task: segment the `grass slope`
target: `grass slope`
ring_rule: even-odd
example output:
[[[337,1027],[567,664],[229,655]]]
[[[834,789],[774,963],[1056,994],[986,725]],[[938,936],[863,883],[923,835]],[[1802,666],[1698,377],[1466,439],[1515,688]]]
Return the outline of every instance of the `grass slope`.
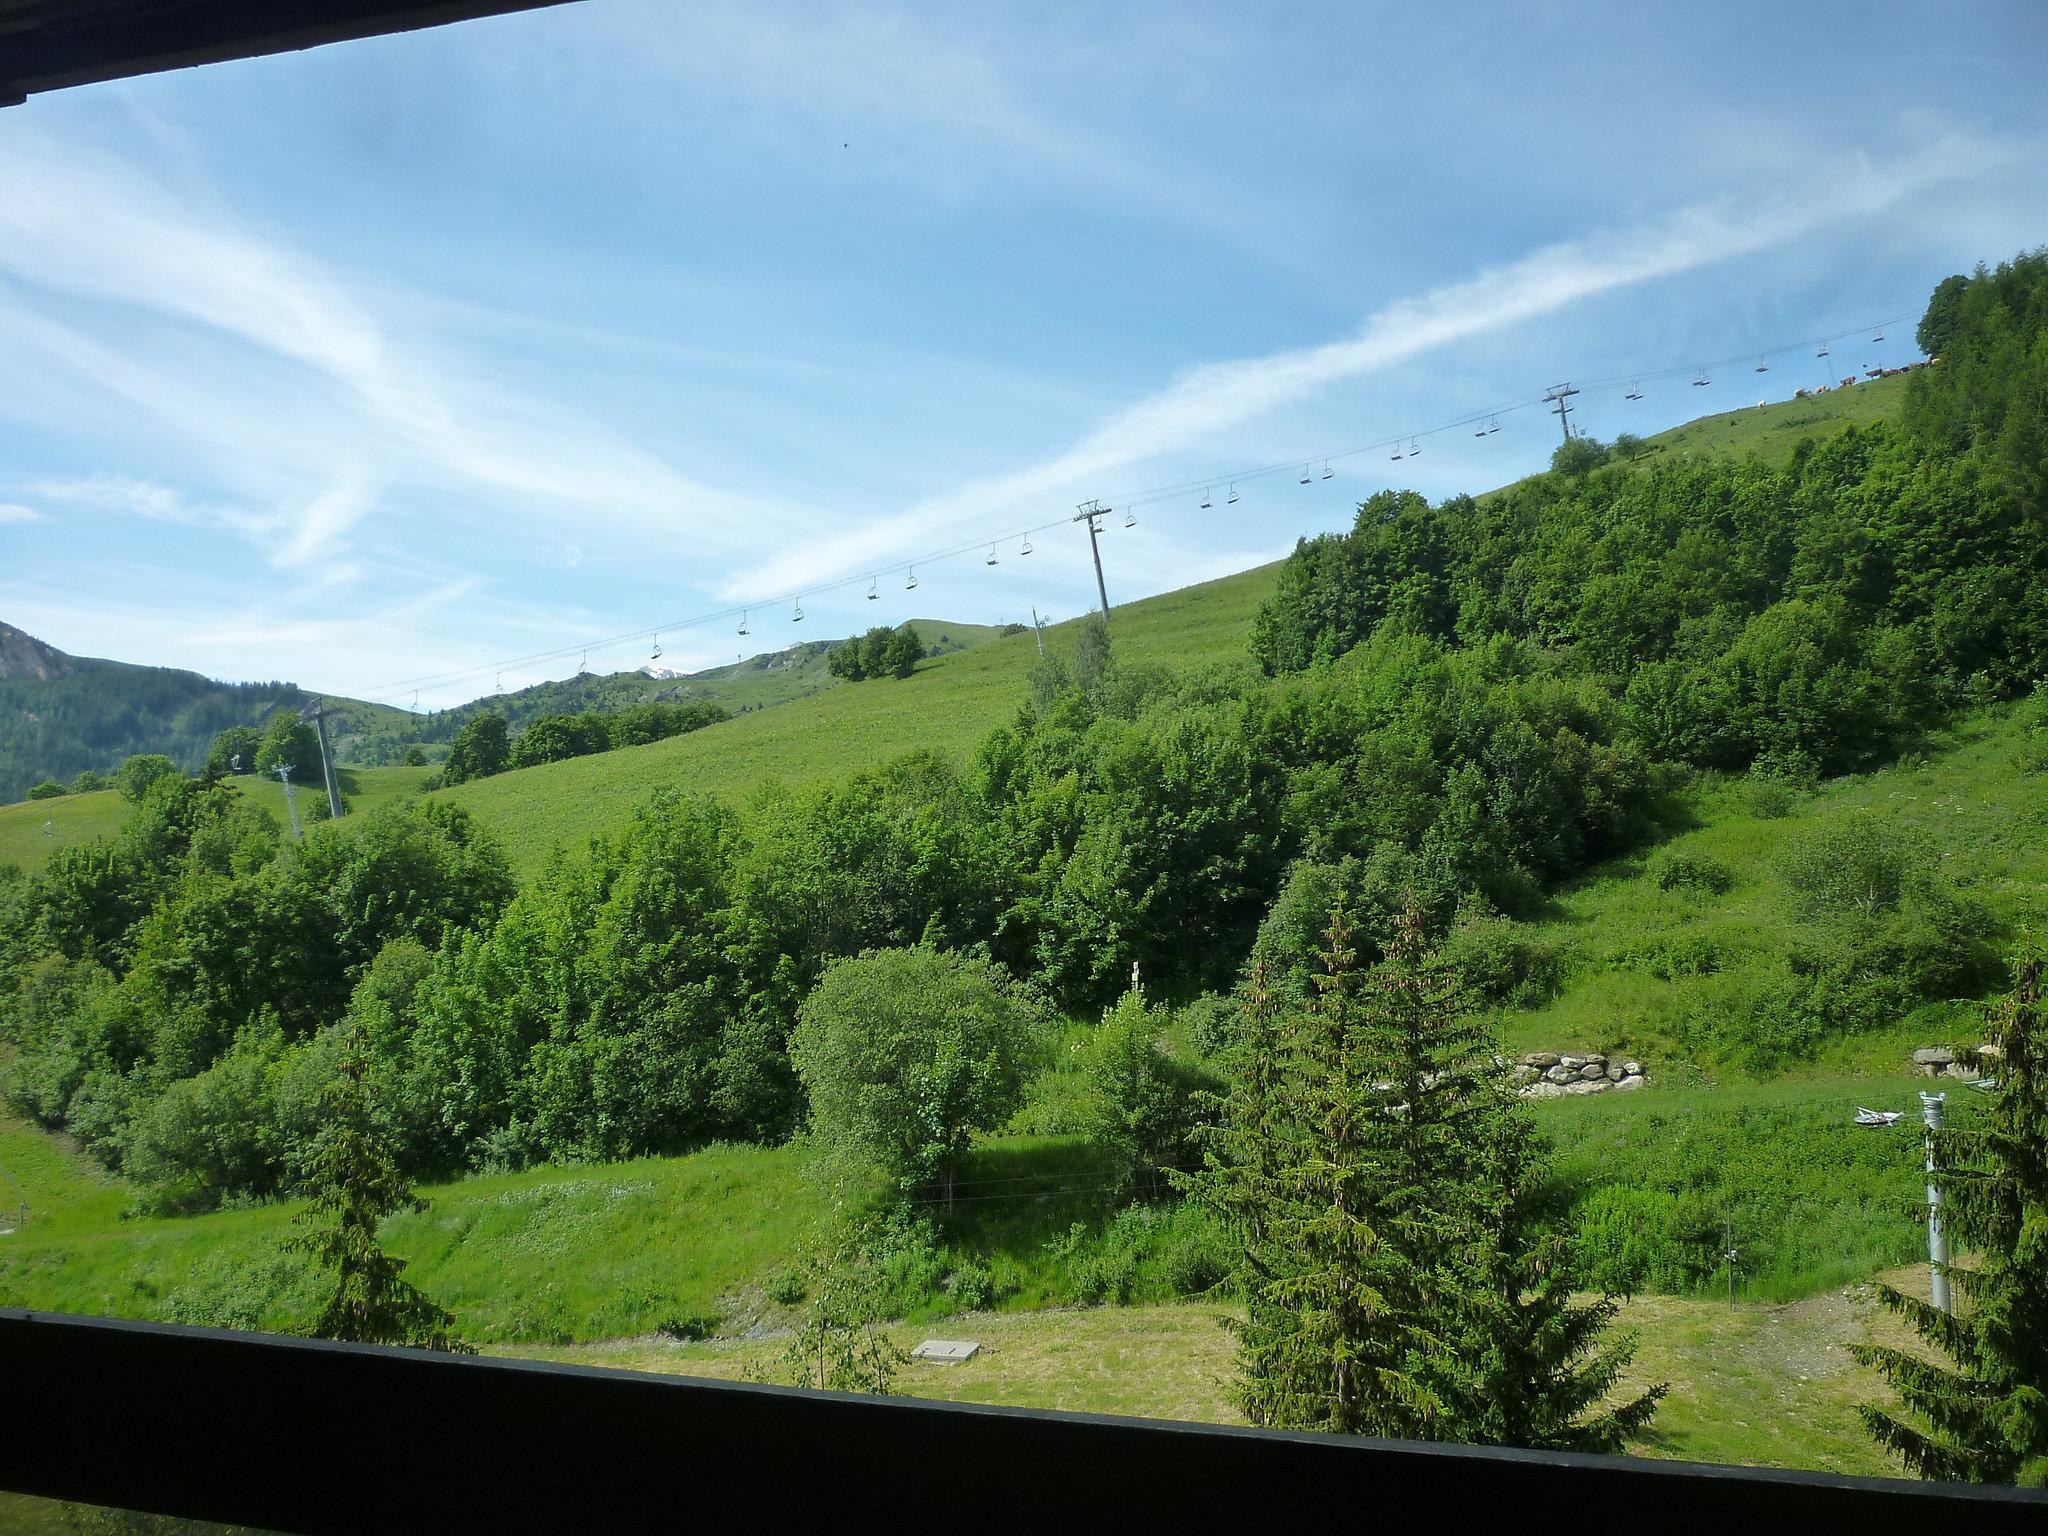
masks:
[[[569,847],[622,824],[653,789],[668,786],[741,799],[772,779],[794,784],[841,780],[914,749],[926,748],[963,763],[988,730],[1011,719],[1024,699],[1037,645],[1029,633],[1000,638],[926,662],[907,680],[883,679],[835,687],[782,707],[755,712],[667,741],[510,772],[440,792],[469,809],[503,839],[516,870],[530,872],[557,842]],[[1178,666],[1242,661],[1251,619],[1277,580],[1277,566],[1267,566],[1115,609],[1113,627],[1119,656],[1132,661]],[[1071,646],[1073,622],[1047,630],[1048,646]]]
[[[0,806],[0,864],[12,863],[26,870],[36,868],[56,850],[117,834],[130,806],[113,790]],[[340,782],[351,813],[360,814],[405,801],[418,793],[433,770],[429,768],[343,768]],[[231,781],[244,796],[268,810],[283,828],[289,825],[284,787],[273,780],[244,776]],[[324,789],[313,785],[296,787],[301,817],[308,817],[324,799]]]
[[[1646,1296],[1626,1303],[1620,1324],[1640,1340],[1630,1383],[1665,1382],[1672,1387],[1642,1454],[1681,1459],[1809,1469],[1844,1474],[1899,1475],[1864,1432],[1855,1414],[1858,1403],[1882,1400],[1882,1383],[1851,1360],[1848,1347],[1885,1328],[1866,1294],[1832,1294],[1788,1306]],[[1007,1314],[969,1314],[947,1319],[940,1333],[981,1343],[976,1359],[955,1367],[910,1363],[892,1384],[902,1394],[941,1400],[1232,1424],[1245,1422],[1231,1390],[1234,1364],[1225,1308],[1202,1303]],[[692,1344],[640,1337],[580,1346],[492,1351],[519,1356],[722,1380],[786,1380],[784,1336],[722,1340]],[[886,1330],[906,1350],[932,1330],[896,1327]]]
[[[1627,1051],[1657,1060],[1692,1058],[1722,1077],[1734,1069],[1713,1057],[1711,1019],[1735,1017],[1781,961],[1799,924],[1780,860],[1788,844],[1853,812],[1876,812],[1929,845],[1944,880],[1977,898],[2008,934],[2048,927],[2048,799],[2042,778],[2018,768],[2020,734],[2010,711],[1984,711],[1964,718],[1929,742],[1927,750],[1879,772],[1835,780],[1800,798],[1787,817],[1754,815],[1741,781],[1706,775],[1684,797],[1683,813],[1696,824],[1664,845],[1670,853],[1709,857],[1733,873],[1733,887],[1717,896],[1659,889],[1648,851],[1597,868],[1556,897],[1553,916],[1521,930],[1530,941],[1562,955],[1566,979],[1551,1002],[1502,1016],[1502,1032],[1511,1049]],[[1893,1069],[1916,1045],[1975,1043],[1975,1012],[1955,1004],[1929,1004],[1891,1028],[1840,1042],[1803,1070],[1818,1075]]]

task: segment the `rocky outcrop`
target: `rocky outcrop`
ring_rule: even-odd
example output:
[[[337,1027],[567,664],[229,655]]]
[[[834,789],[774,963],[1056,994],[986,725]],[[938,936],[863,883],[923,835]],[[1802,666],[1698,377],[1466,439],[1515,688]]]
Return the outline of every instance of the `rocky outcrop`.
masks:
[[[1582,1097],[1611,1091],[1626,1092],[1642,1088],[1648,1079],[1642,1064],[1634,1059],[1610,1058],[1602,1053],[1563,1053],[1540,1051],[1525,1054],[1510,1065],[1510,1076],[1520,1095],[1530,1098]]]
[[[1957,1050],[1941,1045],[1914,1050],[1912,1058],[1915,1071],[1922,1077],[1949,1077],[1967,1081],[1996,1076],[2003,1065],[2004,1051],[1997,1044],[1987,1042]]]

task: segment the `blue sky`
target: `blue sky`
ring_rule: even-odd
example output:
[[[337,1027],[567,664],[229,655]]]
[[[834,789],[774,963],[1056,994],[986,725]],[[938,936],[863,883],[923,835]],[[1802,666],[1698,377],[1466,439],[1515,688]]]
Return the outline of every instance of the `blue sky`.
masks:
[[[1420,458],[1325,454],[1531,397],[1556,380],[1622,378],[1785,346],[1918,309],[1941,276],[2048,241],[2048,11],[2036,5],[868,6],[589,1],[542,12],[33,98],[0,114],[0,617],[69,650],[432,706],[575,671],[638,665],[658,625],[666,663],[693,666],[915,615],[988,622],[1081,612],[1093,599],[1084,534],[1068,525],[919,568],[917,592],[881,570],[1175,484],[1103,536],[1113,602],[1274,559],[1384,485],[1477,491],[1542,466],[1557,430],[1540,408],[1507,411],[1498,435],[1436,434]],[[1597,436],[1646,431],[1819,381],[1810,344],[1695,389],[1676,379],[1586,392],[1580,421]],[[1912,320],[1837,344],[1841,368],[1910,358]],[[677,620],[744,605],[751,635]],[[1295,459],[1314,469],[1245,480],[1227,504],[1231,472]]]

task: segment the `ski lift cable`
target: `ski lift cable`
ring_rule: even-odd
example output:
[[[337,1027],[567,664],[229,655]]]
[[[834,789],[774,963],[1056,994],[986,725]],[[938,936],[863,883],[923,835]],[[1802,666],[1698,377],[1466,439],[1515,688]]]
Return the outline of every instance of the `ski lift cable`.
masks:
[[[751,608],[793,604],[802,596],[828,594],[929,565],[985,552],[992,536],[984,532],[960,542],[890,563],[865,566],[840,578],[817,582],[778,595],[754,596],[744,602],[606,637],[583,639],[563,647],[507,658],[491,664],[401,679],[354,695],[369,700],[400,698],[413,691],[491,676],[494,671],[566,661],[592,649],[603,651],[641,644],[665,631],[681,631],[744,619]],[[1913,316],[1901,314],[1758,352],[1750,349],[1721,359],[1588,380],[1579,386],[1581,395],[1636,388],[1645,383],[1693,376],[1703,367],[1713,370],[1812,349],[1818,345],[1870,335],[1873,331],[1908,321]],[[1463,414],[1420,429],[1411,428],[1310,457],[1328,463],[1497,422],[1500,417],[1545,404],[1542,395],[1532,395]],[[1235,485],[1302,471],[1303,458],[1296,456],[1261,466],[1101,498],[1103,511],[1123,510],[1128,517],[1135,508],[1203,492],[1220,481]],[[1046,521],[1016,525],[993,536],[998,543],[1058,530],[1073,521],[1069,514]]]

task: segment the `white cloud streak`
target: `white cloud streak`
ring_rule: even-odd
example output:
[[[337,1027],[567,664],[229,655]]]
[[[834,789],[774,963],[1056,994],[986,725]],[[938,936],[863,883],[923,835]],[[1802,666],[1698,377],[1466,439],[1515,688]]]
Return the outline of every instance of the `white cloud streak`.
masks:
[[[726,595],[797,590],[924,547],[948,543],[990,522],[1069,504],[1079,496],[1098,494],[1106,478],[1140,464],[1205,445],[1224,433],[1350,379],[1385,370],[1447,345],[1544,316],[1603,294],[1769,249],[1829,225],[1868,217],[1940,184],[1983,173],[2010,157],[2002,147],[1952,137],[1892,163],[1863,159],[1825,167],[1799,188],[1767,197],[1695,204],[1638,226],[1549,245],[1518,260],[1383,307],[1350,336],[1323,345],[1187,369],[1165,388],[1118,411],[1065,452],[1021,470],[971,482],[841,537],[814,543],[735,573],[724,587]]]

